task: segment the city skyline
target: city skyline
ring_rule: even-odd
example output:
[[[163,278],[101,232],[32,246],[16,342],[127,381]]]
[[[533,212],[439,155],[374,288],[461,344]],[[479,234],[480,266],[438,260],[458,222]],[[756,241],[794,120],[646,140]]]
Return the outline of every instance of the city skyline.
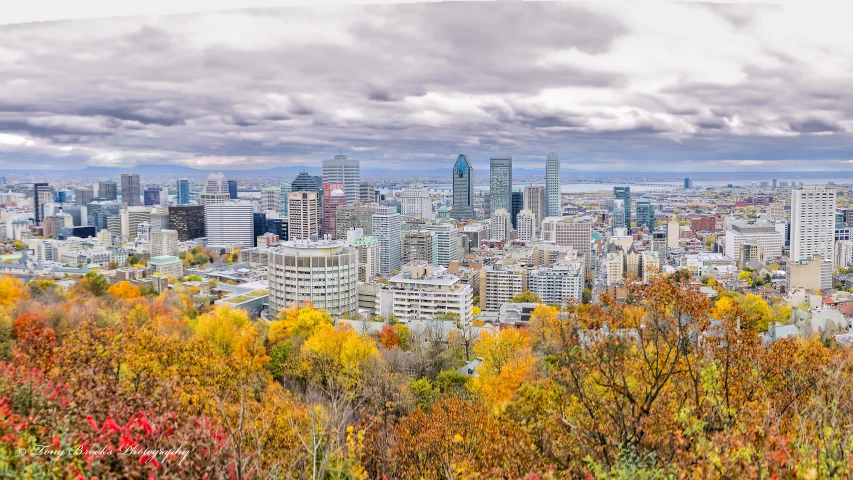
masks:
[[[477,170],[496,152],[496,127],[501,131],[501,152],[512,155],[519,170],[543,164],[547,150],[559,153],[563,169],[639,171],[782,171],[845,170],[853,160],[845,89],[847,65],[842,15],[830,19],[808,8],[792,5],[524,3],[385,5],[311,8],[295,7],[164,16],[63,21],[1,26],[0,74],[6,80],[0,96],[0,164],[7,169],[46,170],[92,166],[179,165],[211,170],[262,169],[316,164],[340,151],[361,160],[363,169],[423,170],[466,153]],[[496,34],[519,29],[517,36]]]

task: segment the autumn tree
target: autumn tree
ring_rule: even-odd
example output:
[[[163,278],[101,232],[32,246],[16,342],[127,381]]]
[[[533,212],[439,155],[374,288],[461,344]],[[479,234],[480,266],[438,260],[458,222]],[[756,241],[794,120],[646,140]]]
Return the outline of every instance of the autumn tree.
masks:
[[[141,297],[142,294],[139,288],[128,281],[121,281],[109,287],[107,291],[108,294],[121,299],[127,300]]]
[[[537,303],[541,302],[540,297],[531,291],[527,290],[520,293],[511,299],[510,303]]]

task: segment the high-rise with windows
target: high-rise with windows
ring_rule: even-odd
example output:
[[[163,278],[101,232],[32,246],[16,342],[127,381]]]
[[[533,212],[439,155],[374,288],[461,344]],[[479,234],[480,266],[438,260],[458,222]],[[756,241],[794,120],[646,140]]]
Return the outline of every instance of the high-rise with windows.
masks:
[[[428,189],[421,185],[414,185],[406,188],[401,195],[401,214],[407,217],[430,219],[435,219],[435,214],[432,209],[432,201],[430,193]]]
[[[547,206],[546,203],[546,192],[547,186],[532,186],[525,186],[523,190],[523,208],[530,211],[534,217],[535,226],[539,226],[542,220],[546,215]]]
[[[453,195],[451,216],[456,219],[460,220],[465,219],[473,219],[473,193],[472,189],[473,169],[466,155],[460,154],[457,159],[453,169]]]
[[[111,180],[105,181],[100,181],[98,185],[98,197],[104,200],[117,200],[117,187],[116,182]]]
[[[647,200],[639,200],[636,204],[636,227],[646,226],[651,231],[653,231],[655,227],[655,223],[654,212],[651,203]]]
[[[497,155],[490,158],[490,214],[502,209],[511,212],[512,208],[512,156],[505,156]]]
[[[790,258],[792,262],[809,261],[815,255],[820,255],[824,260],[832,259],[834,255],[835,227],[836,193],[835,186],[827,186],[809,185],[792,188],[792,196],[790,218],[791,227]]]
[[[53,195],[51,191],[48,183],[34,183],[34,194],[33,198],[34,208],[34,217],[36,225],[41,225],[42,221],[44,218],[44,205],[52,202]]]
[[[172,206],[168,208],[169,222],[169,226],[178,232],[178,241],[186,241],[205,236],[205,207],[200,205],[181,205],[179,206]]]
[[[336,212],[338,208],[346,206],[347,200],[344,189],[345,185],[340,183],[324,183],[322,206],[322,231],[323,235],[331,239],[335,238],[337,234],[336,229]]]
[[[380,247],[380,272],[384,275],[389,275],[400,268],[401,264],[401,217],[395,208],[387,206],[380,206],[376,210],[372,217],[373,222],[372,231],[373,235],[379,243]]]
[[[190,200],[190,188],[189,179],[184,178],[177,180],[177,196],[176,200],[178,205],[188,205]]]
[[[623,201],[624,211],[624,223],[625,227],[630,227],[632,219],[631,212],[632,208],[631,195],[630,187],[614,187],[614,199],[620,199]]]
[[[323,161],[323,182],[333,184],[343,184],[348,205],[359,201],[360,193],[360,162],[356,159],[350,159],[345,155],[335,155],[334,159],[328,159]]]
[[[93,200],[94,196],[94,192],[93,188],[89,187],[81,187],[75,189],[75,205],[81,206],[85,206]]]
[[[281,183],[279,190],[279,215],[283,218],[288,217],[288,195],[291,190],[291,185],[287,183]]]
[[[317,239],[319,235],[319,208],[318,194],[313,191],[293,191],[288,196],[288,207],[289,215],[288,236],[289,240],[308,240]]]
[[[561,194],[560,161],[558,155],[554,152],[548,152],[546,162],[546,201],[545,216],[550,217],[557,217],[562,216],[561,207]]]
[[[199,203],[203,205],[218,204],[227,202],[231,200],[231,196],[228,190],[228,183],[223,173],[219,172],[220,173],[211,173],[208,177],[203,190],[199,196]]]
[[[431,224],[425,227],[429,230],[435,232],[436,236],[437,250],[437,255],[435,264],[447,267],[452,261],[457,260],[461,257],[460,250],[460,233],[455,223],[449,223],[448,222]]]
[[[122,202],[130,206],[141,206],[141,187],[139,174],[121,174],[121,188]]]
[[[523,197],[523,193],[520,191],[513,191],[511,194],[511,209],[510,211],[512,228],[513,226],[514,230],[517,226],[517,216],[520,211],[524,209]]]
[[[535,215],[531,210],[526,209],[519,212],[517,219],[517,240],[533,240],[535,236],[536,226],[536,219]]]
[[[252,203],[228,202],[204,205],[205,217],[205,224],[208,245],[221,247],[238,245],[244,247],[251,247],[255,244],[253,208]]]
[[[229,197],[230,195],[230,199],[234,200],[238,199],[237,182],[236,180],[228,180],[227,182]]]
[[[280,208],[280,200],[281,192],[279,187],[263,187],[261,191],[260,207],[262,211],[273,210],[271,211],[279,212]]]
[[[492,240],[507,240],[511,238],[512,227],[510,214],[504,209],[499,209],[494,212],[490,220],[490,234]]]

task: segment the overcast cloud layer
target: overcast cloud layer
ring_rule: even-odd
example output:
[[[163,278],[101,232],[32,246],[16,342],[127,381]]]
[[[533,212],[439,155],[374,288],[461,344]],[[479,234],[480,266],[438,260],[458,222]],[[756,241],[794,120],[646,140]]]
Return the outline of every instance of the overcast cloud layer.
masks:
[[[853,43],[849,41],[849,16],[806,6],[749,6],[623,2],[618,4],[556,3],[458,3],[267,9],[156,17],[141,17],[4,26],[0,30],[0,165],[9,168],[66,168],[90,165],[176,164],[205,168],[264,168],[315,163],[341,150],[372,168],[422,169],[439,167],[464,152],[481,166],[495,150],[496,129],[500,128],[501,152],[511,153],[519,166],[540,167],[547,149],[559,152],[566,168],[640,170],[846,170],[852,163]]]

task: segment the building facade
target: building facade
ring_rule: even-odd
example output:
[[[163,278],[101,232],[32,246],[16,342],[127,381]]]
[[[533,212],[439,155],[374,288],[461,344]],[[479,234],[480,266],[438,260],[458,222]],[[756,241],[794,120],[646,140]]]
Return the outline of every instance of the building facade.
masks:
[[[343,184],[347,203],[351,204],[359,201],[360,193],[360,161],[355,159],[350,159],[345,155],[335,155],[334,159],[328,159],[323,161],[323,182],[331,184]]]
[[[460,154],[457,159],[453,169],[453,197],[451,214],[454,219],[465,220],[473,219],[473,191],[472,187],[473,173],[472,167],[466,155]]]

